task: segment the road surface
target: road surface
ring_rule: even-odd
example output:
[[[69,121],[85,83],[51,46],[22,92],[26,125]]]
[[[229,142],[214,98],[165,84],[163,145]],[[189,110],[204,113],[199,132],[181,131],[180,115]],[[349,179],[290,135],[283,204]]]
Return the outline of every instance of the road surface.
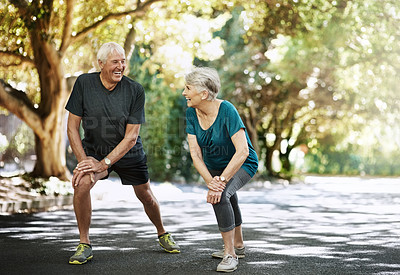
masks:
[[[245,259],[240,260],[238,269],[234,274],[277,274],[281,275],[322,274],[361,274],[400,274],[400,224],[399,220],[400,188],[399,179],[370,179],[348,178],[308,177],[305,184],[288,185],[253,182],[238,192],[244,222],[243,227],[247,253]],[[93,190],[93,217],[91,231],[91,239],[94,250],[93,261],[81,266],[68,265],[68,259],[73,253],[79,239],[72,208],[51,212],[0,216],[0,274],[204,274],[218,274],[214,271],[220,260],[211,258],[211,253],[223,246],[211,205],[205,203],[206,189],[198,186],[165,183],[152,185],[153,190],[160,203],[165,226],[182,248],[182,254],[167,254],[158,246],[155,229],[148,219],[130,187],[121,186],[118,181],[104,181],[98,183]]]

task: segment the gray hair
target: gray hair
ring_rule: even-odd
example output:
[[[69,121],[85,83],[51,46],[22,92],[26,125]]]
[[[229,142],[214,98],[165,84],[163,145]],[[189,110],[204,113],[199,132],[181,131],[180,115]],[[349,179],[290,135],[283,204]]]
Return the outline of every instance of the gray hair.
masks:
[[[195,86],[199,93],[205,90],[209,93],[207,100],[211,101],[215,100],[216,97],[221,87],[220,79],[218,73],[215,68],[203,67],[195,67],[191,72],[185,75],[185,80],[188,85]]]
[[[123,54],[125,57],[125,52],[122,46],[114,42],[107,42],[109,43],[104,43],[100,48],[97,54],[97,60],[99,60],[103,62],[104,63],[106,63],[108,56],[114,51],[118,52],[119,54]]]

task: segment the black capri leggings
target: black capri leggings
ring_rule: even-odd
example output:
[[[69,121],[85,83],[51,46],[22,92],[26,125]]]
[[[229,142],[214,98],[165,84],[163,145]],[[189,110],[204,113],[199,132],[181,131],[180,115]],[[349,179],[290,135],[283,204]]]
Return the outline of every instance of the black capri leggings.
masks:
[[[238,203],[238,197],[236,193],[239,189],[243,187],[246,183],[250,181],[251,177],[242,167],[231,179],[227,184],[221,196],[221,199],[219,203],[213,205],[213,207],[216,217],[219,229],[222,232],[227,232],[242,224],[242,220],[241,213]],[[210,170],[212,177],[221,175],[222,171],[218,171]]]

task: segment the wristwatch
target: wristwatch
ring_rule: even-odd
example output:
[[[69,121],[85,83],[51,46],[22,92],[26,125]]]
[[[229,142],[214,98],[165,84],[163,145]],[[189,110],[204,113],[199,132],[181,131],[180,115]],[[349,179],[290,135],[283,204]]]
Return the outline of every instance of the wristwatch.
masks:
[[[108,167],[109,169],[111,166],[111,160],[109,158],[105,157],[104,159],[105,163]]]
[[[220,176],[220,180],[226,184],[227,182],[226,178],[224,176]]]

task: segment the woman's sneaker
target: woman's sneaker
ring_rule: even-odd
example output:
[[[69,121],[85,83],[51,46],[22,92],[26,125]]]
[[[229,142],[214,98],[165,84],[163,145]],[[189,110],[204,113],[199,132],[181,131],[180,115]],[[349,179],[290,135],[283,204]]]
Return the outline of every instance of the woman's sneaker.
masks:
[[[238,265],[238,258],[228,254],[224,256],[223,259],[217,267],[217,270],[215,271],[224,272],[232,272],[236,270]]]
[[[77,250],[73,256],[69,258],[69,264],[85,264],[85,263],[93,258],[92,249],[90,245],[86,244],[80,243],[77,248]]]
[[[244,258],[245,258],[245,247],[241,247],[243,248],[233,248],[235,249],[235,253],[239,259]],[[224,249],[221,250],[213,253],[212,252],[212,257],[217,258],[224,258]]]

